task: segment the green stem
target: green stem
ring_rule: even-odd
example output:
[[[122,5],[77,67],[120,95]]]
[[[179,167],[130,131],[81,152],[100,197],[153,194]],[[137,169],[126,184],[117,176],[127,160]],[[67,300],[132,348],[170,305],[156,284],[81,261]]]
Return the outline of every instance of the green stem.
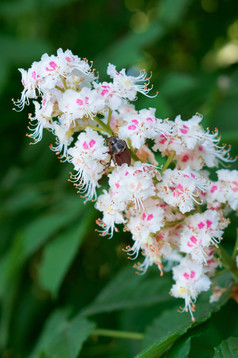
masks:
[[[220,245],[218,249],[217,250],[218,253],[221,258],[222,265],[229,271],[237,283],[238,283],[238,269],[237,269],[235,260],[230,257],[224,248]]]
[[[237,249],[238,251],[238,227],[236,230],[236,240],[232,255],[232,258],[235,259],[235,258],[238,254]]]
[[[110,127],[110,123],[112,112],[111,108],[109,108],[108,117],[107,122],[107,126]]]
[[[100,128],[104,128],[102,129],[111,136],[114,136],[115,135],[111,128],[100,119],[97,117],[93,117],[93,119],[102,127]]]
[[[98,127],[90,125],[86,126],[89,127],[96,131],[103,131],[104,133],[105,129]]]
[[[64,86],[65,90],[68,89],[66,82],[66,78],[62,76],[61,75],[61,79]]]
[[[55,88],[59,90],[64,93],[65,91],[65,89],[63,89],[60,87],[56,85]]]
[[[173,221],[171,222],[167,222],[163,227],[163,229],[169,227],[174,226],[182,222],[183,220],[184,222],[184,219],[180,219],[180,220]]]
[[[127,142],[130,152],[131,156],[134,161],[138,161],[139,159],[135,153],[132,147],[131,141],[128,137]]]
[[[142,340],[144,336],[143,334],[133,332],[129,332],[123,331],[125,332],[112,330],[102,329],[94,329],[96,330],[92,331],[91,335],[98,336],[103,336],[119,338],[133,339]]]
[[[167,160],[161,171],[162,174],[168,167],[173,160],[174,156],[175,158],[176,153],[174,150],[169,156],[167,159]]]

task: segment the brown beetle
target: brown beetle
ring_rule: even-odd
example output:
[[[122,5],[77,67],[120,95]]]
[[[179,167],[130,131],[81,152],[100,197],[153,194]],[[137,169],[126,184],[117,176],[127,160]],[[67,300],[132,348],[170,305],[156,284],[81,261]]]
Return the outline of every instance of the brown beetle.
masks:
[[[127,163],[129,167],[131,163],[131,157],[129,149],[125,141],[116,137],[109,137],[108,139],[109,153],[111,156],[111,157],[116,165],[120,166],[125,163],[126,165]]]

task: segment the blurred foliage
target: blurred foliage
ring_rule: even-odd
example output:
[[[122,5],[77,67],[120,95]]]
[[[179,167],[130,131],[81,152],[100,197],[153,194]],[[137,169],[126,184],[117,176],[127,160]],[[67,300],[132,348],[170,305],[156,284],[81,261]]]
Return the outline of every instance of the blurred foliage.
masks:
[[[84,206],[83,201],[67,181],[70,164],[60,163],[49,148],[53,137],[48,133],[39,145],[28,147],[29,140],[25,138],[27,123],[27,109],[19,113],[12,111],[11,97],[18,98],[22,89],[18,68],[27,68],[44,53],[55,53],[57,48],[70,49],[76,54],[94,61],[95,68],[100,71],[101,80],[105,79],[107,63],[112,62],[120,68],[125,66],[132,72],[140,68],[153,71],[153,85],[159,95],[155,100],[139,97],[137,108],[148,106],[156,107],[161,118],[170,117],[181,114],[184,120],[197,112],[204,114],[204,125],[213,129],[218,128],[224,142],[232,144],[231,154],[236,155],[238,147],[238,128],[237,124],[238,98],[238,2],[234,0],[113,0],[11,0],[2,0],[0,4],[0,80],[2,166],[1,186],[0,295],[0,349],[2,358],[42,357],[76,358],[79,354],[83,357],[157,357],[162,354],[175,342],[166,357],[237,357],[238,324],[234,319],[234,312],[237,308],[234,302],[223,302],[214,308],[198,301],[198,323],[192,324],[187,315],[178,315],[176,311],[177,301],[172,299],[168,293],[171,283],[169,275],[160,280],[157,270],[152,269],[145,276],[137,276],[121,250],[130,240],[129,235],[118,234],[110,241],[95,234],[95,220],[98,214],[89,202]],[[92,334],[82,348],[83,343],[96,328],[145,333],[144,340],[124,340]],[[227,231],[225,238],[228,246],[234,240],[235,228],[234,223]],[[224,318],[230,323],[224,330]],[[211,314],[222,306],[221,311]],[[167,325],[174,323],[173,330]]]

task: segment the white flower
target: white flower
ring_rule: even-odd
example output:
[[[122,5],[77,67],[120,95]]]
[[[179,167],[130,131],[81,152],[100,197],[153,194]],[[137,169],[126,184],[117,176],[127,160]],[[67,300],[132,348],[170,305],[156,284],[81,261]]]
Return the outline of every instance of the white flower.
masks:
[[[113,193],[119,197],[123,201],[127,203],[133,203],[138,211],[143,205],[143,201],[155,194],[155,188],[152,179],[157,173],[155,169],[149,165],[144,164],[140,162],[136,162],[133,167],[128,167],[128,165],[124,164],[115,168],[109,176],[109,185]]]
[[[109,63],[107,71],[107,74],[113,79],[113,83],[116,93],[120,96],[124,98],[126,98],[130,100],[135,100],[137,92],[139,92],[143,94],[148,96],[148,94],[151,89],[148,88],[149,80],[145,71],[141,71],[140,75],[136,77],[132,76],[126,75],[125,69],[123,69],[119,72],[116,71],[116,66]]]
[[[54,103],[50,100],[48,100],[44,98],[41,106],[37,101],[33,101],[33,102],[35,106],[35,117],[29,116],[31,123],[30,121],[31,126],[27,128],[33,133],[29,134],[28,133],[28,137],[32,138],[34,144],[38,142],[42,139],[43,134],[43,130],[44,128],[48,129],[52,129],[53,127],[52,120]]]
[[[70,50],[63,51],[62,49],[58,49],[57,56],[50,56],[47,54],[42,55],[41,60],[32,64],[31,68],[26,71],[23,69],[19,69],[22,75],[22,83],[24,87],[20,101],[19,101],[14,104],[23,110],[25,103],[29,105],[29,98],[35,98],[39,94],[49,95],[56,85],[64,90],[63,78],[65,80],[69,77],[69,84],[71,81],[70,76],[77,77],[77,82],[82,82],[86,80],[93,81],[95,78],[87,61],[83,60],[72,54]]]
[[[225,198],[228,202],[230,206],[233,210],[237,210],[238,208],[238,171],[236,170],[229,171],[229,170],[222,169],[222,170],[217,171],[218,178],[222,183],[222,189],[224,193],[225,191]]]
[[[141,245],[146,245],[151,239],[149,234],[155,234],[163,226],[164,212],[160,207],[158,201],[150,198],[143,202],[143,209],[139,213],[135,213],[135,215],[130,218],[127,224],[127,228],[132,234],[132,238],[135,242],[131,249],[127,251],[133,256],[137,257],[140,249]]]
[[[98,83],[94,82],[93,84],[99,96],[100,95],[105,103],[105,104],[113,110],[115,110],[119,108],[122,102],[122,101],[121,97],[117,95],[116,90],[115,92],[113,83],[104,82],[102,83]]]
[[[204,249],[212,245],[217,246],[221,239],[223,232],[222,228],[226,227],[228,223],[225,219],[221,217],[221,214],[214,210],[208,210],[203,213],[198,213],[187,217],[184,224],[184,227],[181,233],[180,251],[191,255],[192,259],[201,263],[203,262],[207,265],[208,255]]]
[[[233,170],[231,171],[224,169],[217,171],[218,178],[219,180],[215,182],[210,182],[207,193],[206,198],[209,207],[213,207],[218,203],[225,204],[225,203],[229,204],[232,210],[238,210],[238,170]]]
[[[80,92],[75,91],[70,89],[66,90],[61,97],[58,104],[61,111],[66,115],[67,119],[71,122],[79,118],[89,117],[93,118],[96,114],[104,109],[105,105],[104,101],[98,94],[96,90],[91,90],[85,86]]]
[[[95,131],[88,127],[85,132],[80,133],[74,146],[67,151],[70,156],[69,160],[74,166],[74,170],[77,171],[76,175],[72,176],[72,181],[78,184],[75,185],[83,192],[86,192],[86,197],[87,195],[89,201],[95,197],[96,197],[96,187],[99,187],[98,180],[103,176],[105,165],[104,167],[103,161],[107,159],[108,155],[108,148],[104,144],[104,138]]]
[[[51,150],[55,151],[58,156],[61,152],[61,159],[67,157],[68,148],[73,141],[73,139],[72,135],[74,134],[74,130],[71,128],[69,124],[63,124],[59,122],[53,122],[52,125],[52,130],[54,134],[56,137],[56,146],[50,146]]]
[[[198,175],[196,172],[192,171],[188,168],[184,169],[186,170],[181,171],[174,169],[175,170],[168,169],[164,171],[162,178],[162,182],[157,184],[158,194],[157,192],[158,197],[163,199],[164,201],[172,206],[177,206],[182,213],[188,212],[192,210],[194,201],[197,202],[196,198],[199,194],[199,190],[205,190],[206,180]]]
[[[185,300],[185,304],[184,311],[189,311],[193,320],[194,320],[193,311],[194,313],[196,299],[199,293],[208,290],[211,284],[210,280],[204,273],[202,265],[194,261],[187,257],[185,257],[180,263],[179,265],[173,268],[173,277],[176,283],[172,286],[171,293],[174,297],[178,298],[182,298]]]
[[[66,76],[70,73],[72,73],[72,70],[76,70],[80,72],[80,75],[84,74],[85,78],[85,75],[94,78],[94,77],[91,70],[91,66],[86,59],[83,59],[83,60],[76,55],[73,55],[71,51],[66,49],[65,53],[60,47],[57,51],[57,56],[59,59],[64,65],[64,71],[61,73],[65,76]]]
[[[173,228],[162,228],[158,234],[149,237],[146,242],[142,243],[141,244],[142,253],[145,258],[143,263],[137,265],[137,269],[141,272],[146,272],[147,268],[155,263],[163,276],[163,270],[169,271],[172,267],[174,262],[180,262],[182,258],[181,254],[179,252],[177,247],[178,235],[180,229],[178,225]],[[163,267],[162,261],[166,261],[166,268]]]
[[[155,108],[150,108],[148,109],[143,109],[136,113],[128,113],[123,116],[123,120],[124,124],[120,125],[119,132],[122,138],[129,138],[131,141],[133,147],[139,149],[144,145],[146,138],[152,139],[156,137],[160,132],[166,132],[167,128],[165,124],[163,123],[161,119],[157,119],[155,116]]]
[[[123,212],[125,209],[125,203],[121,201],[118,197],[114,197],[112,192],[111,191],[107,192],[104,189],[104,193],[99,196],[95,205],[96,209],[103,212],[103,219],[98,221],[98,224],[103,228],[101,232],[102,237],[103,236],[109,234],[111,239],[113,235],[115,227],[115,224],[125,223],[125,220],[123,216]]]
[[[155,140],[155,144],[152,150],[158,150],[162,152],[162,155],[169,155],[174,151],[176,152],[175,161],[176,159],[178,169],[183,169],[189,166],[194,170],[200,170],[205,165],[208,167],[217,167],[220,161],[228,162],[232,161],[228,156],[229,149],[227,150],[223,147],[219,147],[217,143],[219,142],[218,133],[210,133],[204,130],[200,123],[202,119],[202,115],[196,115],[187,121],[183,121],[180,115],[176,117],[174,122],[168,120],[166,125],[170,126],[170,132],[167,127],[167,132],[159,135]]]

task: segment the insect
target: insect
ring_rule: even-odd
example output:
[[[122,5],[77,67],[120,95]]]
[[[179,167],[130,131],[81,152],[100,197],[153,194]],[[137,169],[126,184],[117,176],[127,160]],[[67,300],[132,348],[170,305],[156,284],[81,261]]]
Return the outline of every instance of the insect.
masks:
[[[125,163],[126,165],[127,163],[129,167],[131,163],[131,157],[129,149],[125,141],[116,137],[109,137],[108,140],[109,150],[108,154],[112,156],[111,157],[116,165],[120,166]]]

